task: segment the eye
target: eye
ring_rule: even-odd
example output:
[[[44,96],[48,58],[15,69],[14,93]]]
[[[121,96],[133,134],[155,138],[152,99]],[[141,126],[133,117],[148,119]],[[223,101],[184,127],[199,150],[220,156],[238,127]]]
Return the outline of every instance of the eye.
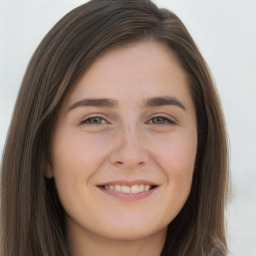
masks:
[[[90,117],[84,120],[80,123],[82,125],[87,124],[92,125],[96,125],[105,124],[108,122],[105,119],[99,116],[92,116],[94,117]]]
[[[166,117],[160,116],[155,116],[157,117],[153,117],[149,122],[149,123],[154,124],[160,125],[171,124],[173,125],[176,124],[174,121]]]

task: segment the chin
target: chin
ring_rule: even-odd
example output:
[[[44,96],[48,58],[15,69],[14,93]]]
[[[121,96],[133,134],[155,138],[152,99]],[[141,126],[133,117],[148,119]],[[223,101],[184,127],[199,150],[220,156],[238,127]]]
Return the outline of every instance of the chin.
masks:
[[[135,241],[142,240],[149,237],[150,237],[160,233],[158,232],[164,232],[165,235],[168,227],[167,225],[158,226],[160,225],[151,225],[154,223],[147,223],[146,225],[142,225],[141,221],[140,223],[129,221],[124,222],[126,223],[117,223],[113,224],[110,228],[109,226],[100,231],[104,230],[104,234],[101,234],[105,237],[109,239],[120,241]]]

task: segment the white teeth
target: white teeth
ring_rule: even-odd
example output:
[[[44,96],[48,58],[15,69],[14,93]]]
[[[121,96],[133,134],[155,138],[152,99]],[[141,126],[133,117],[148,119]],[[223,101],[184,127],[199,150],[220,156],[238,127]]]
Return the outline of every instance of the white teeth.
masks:
[[[121,191],[121,186],[119,185],[115,185],[114,188],[114,190],[119,191]]]
[[[138,193],[148,191],[153,187],[149,185],[138,184],[138,185],[129,186],[125,185],[107,185],[103,187],[108,190],[113,190],[124,193]]]
[[[149,191],[150,190],[150,186],[149,185],[145,185],[145,191]]]
[[[139,193],[140,192],[140,188],[139,185],[133,185],[131,188],[131,193]]]
[[[121,191],[124,193],[130,193],[131,191],[130,187],[128,186],[121,186]]]

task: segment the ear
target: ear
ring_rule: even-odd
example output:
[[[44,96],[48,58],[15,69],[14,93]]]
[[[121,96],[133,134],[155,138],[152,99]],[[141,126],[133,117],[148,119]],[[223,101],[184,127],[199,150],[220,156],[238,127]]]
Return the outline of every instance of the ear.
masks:
[[[53,178],[54,174],[53,176],[53,169],[51,164],[49,163],[47,163],[45,173],[46,178],[50,179]]]

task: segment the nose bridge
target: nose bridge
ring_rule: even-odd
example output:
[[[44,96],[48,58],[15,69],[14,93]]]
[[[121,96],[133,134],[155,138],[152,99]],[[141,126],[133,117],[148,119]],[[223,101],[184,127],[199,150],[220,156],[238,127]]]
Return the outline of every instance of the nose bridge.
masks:
[[[120,127],[119,131],[117,135],[117,142],[111,155],[111,162],[116,165],[120,165],[125,166],[130,168],[145,164],[148,160],[148,154],[147,150],[145,146],[145,136],[141,125],[134,122],[128,122]]]
[[[129,151],[130,150],[135,153],[136,151],[140,151],[141,148],[142,150],[143,138],[143,134],[142,130],[140,126],[135,124],[134,125],[130,124],[128,124],[123,128],[122,132],[123,136],[123,148]]]

